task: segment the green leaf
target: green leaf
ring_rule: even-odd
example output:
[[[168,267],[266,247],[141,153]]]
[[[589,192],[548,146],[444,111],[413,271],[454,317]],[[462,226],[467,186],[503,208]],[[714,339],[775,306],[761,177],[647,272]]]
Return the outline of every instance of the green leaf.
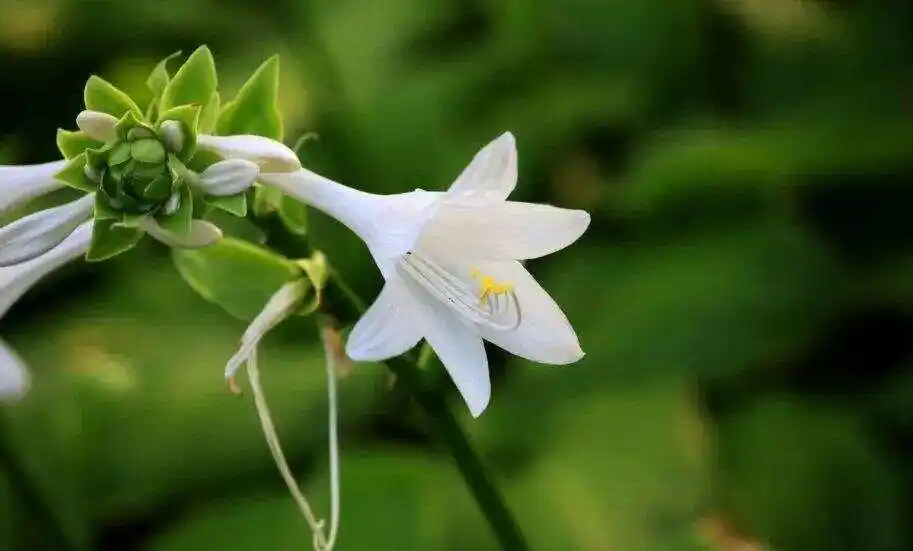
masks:
[[[130,154],[133,159],[142,163],[157,164],[162,163],[166,157],[166,152],[164,147],[158,139],[152,138],[144,138],[131,143],[130,146]]]
[[[86,108],[90,110],[103,112],[119,118],[123,117],[127,112],[131,112],[138,116],[142,117],[142,112],[133,100],[126,94],[102,78],[93,75],[88,80],[84,92],[84,100]]]
[[[157,105],[161,98],[167,86],[171,79],[170,73],[167,67],[168,63],[181,55],[182,51],[177,51],[159,62],[152,71],[147,79],[147,86],[152,91],[154,96],[153,105]]]
[[[193,195],[189,186],[185,184],[180,189],[180,204],[178,210],[172,214],[163,216],[157,218],[157,222],[166,230],[180,237],[187,237],[190,231],[193,214]]]
[[[58,129],[56,137],[56,143],[59,150],[65,159],[71,159],[83,153],[88,149],[93,149],[101,147],[103,143],[91,138],[81,131],[70,131],[63,129]]]
[[[281,141],[283,132],[281,117],[277,102],[279,79],[279,56],[273,56],[262,64],[243,86],[234,100],[225,106],[216,125],[217,133],[222,135],[241,134],[255,134]]]
[[[299,236],[303,236],[307,235],[307,207],[302,203],[284,194],[280,199],[278,211],[279,216],[286,228],[291,232]]]
[[[214,92],[209,100],[204,106],[200,115],[199,124],[198,128],[199,132],[208,134],[213,132],[216,126],[220,113],[221,100],[218,92]]]
[[[106,219],[95,219],[92,237],[89,249],[86,255],[86,261],[103,261],[123,253],[135,246],[143,236],[143,232],[136,229],[120,226],[116,220]]]
[[[245,217],[247,214],[247,202],[245,193],[241,193],[233,196],[211,197],[206,198],[207,203],[214,207],[232,214],[239,217]]]
[[[55,178],[78,190],[91,193],[98,189],[98,184],[89,179],[85,170],[87,159],[85,152],[71,159],[63,169],[55,175]]]
[[[173,107],[196,104],[200,106],[206,105],[211,99],[217,88],[217,77],[214,60],[208,47],[203,46],[195,50],[174,76],[166,85],[162,95],[160,110],[164,112]]]
[[[282,194],[281,190],[256,184],[254,190],[253,211],[256,216],[264,216],[278,210],[282,198]]]
[[[250,243],[231,238],[225,238],[218,243],[202,249],[173,250],[172,255],[178,271],[188,284],[204,298],[222,307],[230,314],[243,320],[252,320],[272,296],[277,291],[286,283],[302,276],[299,268],[292,262],[268,250]]]
[[[122,214],[114,209],[110,205],[110,198],[105,191],[100,189],[96,194],[95,206],[94,211],[94,216],[96,220],[108,220],[119,221],[123,218]]]

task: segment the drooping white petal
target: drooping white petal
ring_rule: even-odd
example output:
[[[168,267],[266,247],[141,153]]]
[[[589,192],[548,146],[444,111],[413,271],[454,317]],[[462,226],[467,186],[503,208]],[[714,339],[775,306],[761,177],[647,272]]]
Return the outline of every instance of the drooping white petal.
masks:
[[[415,310],[425,338],[438,356],[467,404],[473,417],[478,417],[484,410],[490,401],[491,389],[487,358],[482,340],[476,328],[467,325],[457,314],[431,295],[408,275],[400,270],[399,277],[402,278],[418,306]]]
[[[183,248],[203,248],[218,242],[223,235],[219,227],[207,221],[196,219],[192,220],[189,233],[185,236],[180,235],[167,230],[163,227],[152,217],[143,217],[137,221],[138,227],[157,240],[170,247]]]
[[[478,269],[496,280],[513,286],[521,312],[521,323],[516,329],[506,331],[480,326],[481,333],[484,338],[513,354],[540,363],[563,365],[580,360],[584,355],[573,327],[559,307],[550,296],[519,262],[509,261],[481,261]]]
[[[462,172],[447,193],[451,195],[469,195],[487,198],[493,200],[505,200],[517,185],[517,151],[514,137],[510,132],[506,132],[478,152],[470,163]]]
[[[230,380],[242,365],[249,359],[264,335],[293,313],[305,295],[306,287],[304,280],[299,280],[285,284],[272,296],[263,309],[250,324],[242,337],[240,348],[227,364],[225,371],[225,377]]]
[[[1,216],[35,198],[66,186],[64,182],[53,177],[66,166],[67,160],[61,160],[52,162],[34,165],[10,166],[0,166],[0,216]]]
[[[280,142],[265,137],[253,135],[217,136],[200,134],[197,138],[197,146],[215,153],[226,159],[246,159],[257,164],[262,172],[276,173],[293,172],[302,168],[296,153]]]
[[[17,400],[25,394],[29,385],[29,378],[26,364],[4,340],[0,339],[0,402]]]
[[[92,139],[107,143],[113,142],[117,140],[116,126],[118,122],[117,118],[107,113],[97,111],[85,110],[79,113],[76,118],[77,127]]]
[[[253,184],[259,173],[258,165],[246,159],[230,159],[214,163],[207,168],[200,174],[199,187],[204,194],[215,196],[222,196],[233,195],[243,192]]]
[[[95,198],[94,194],[88,194],[78,200],[60,206],[39,211],[19,219],[0,229],[0,266],[11,266],[42,255],[60,243],[74,231],[76,227],[92,215]]]
[[[89,247],[92,233],[92,222],[86,222],[81,225],[61,243],[46,253],[34,259],[9,267],[0,267],[0,317],[32,286],[43,277],[68,262],[85,254]]]
[[[484,258],[525,260],[547,255],[567,247],[582,235],[590,223],[590,215],[584,211],[559,208],[548,205],[516,202],[502,202],[483,205],[468,204],[448,200],[439,210],[422,235],[420,242],[424,247],[432,247],[451,255],[458,254]]]
[[[419,324],[419,318],[415,311],[416,307],[415,301],[401,278],[395,277],[387,281],[378,297],[356,324],[349,337],[346,347],[347,356],[356,361],[379,361],[399,355],[414,347],[422,338],[422,328]]]
[[[276,188],[300,201],[317,208],[341,222],[358,235],[367,245],[385,278],[389,278],[393,273],[394,261],[414,248],[420,234],[444,196],[443,193],[417,190],[409,193],[386,196],[374,195],[350,188],[306,169],[302,169],[291,173],[277,174],[261,172],[259,180],[264,184]]]

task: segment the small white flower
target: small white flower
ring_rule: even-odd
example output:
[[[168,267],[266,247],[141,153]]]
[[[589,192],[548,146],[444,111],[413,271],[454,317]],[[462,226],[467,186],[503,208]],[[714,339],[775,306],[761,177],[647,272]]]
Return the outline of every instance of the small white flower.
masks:
[[[13,266],[0,267],[0,316],[1,318],[18,299],[43,277],[70,261],[84,255],[88,249],[92,233],[92,222],[85,222],[60,243],[44,254],[32,259]],[[0,342],[0,399],[17,397],[25,391],[28,379],[21,359],[5,345]]]
[[[249,188],[254,182],[259,174],[259,166],[253,162],[245,159],[231,159],[217,162],[208,167],[200,174],[199,187],[205,194],[215,196],[225,196],[238,194]]]
[[[117,118],[107,113],[96,111],[84,110],[79,113],[76,118],[76,123],[78,128],[91,138],[105,143],[109,143],[117,141],[117,137],[116,126],[118,122]]]
[[[60,206],[36,212],[21,218],[0,229],[0,266],[10,266],[32,259],[45,253],[61,242],[74,231],[77,226],[91,217],[94,210],[95,194],[89,194],[77,200]]]
[[[197,140],[197,147],[211,151],[226,159],[245,159],[256,163],[262,172],[280,173],[297,171],[302,167],[296,153],[283,144],[265,137],[252,135],[215,136],[209,135],[198,135]]]
[[[65,182],[55,179],[55,175],[66,166],[67,161],[62,160],[42,164],[15,166],[0,166],[0,216],[5,214],[35,198],[66,186]]]
[[[490,399],[490,382],[483,338],[517,355],[541,363],[568,364],[584,356],[575,333],[562,311],[522,265],[521,261],[547,255],[570,245],[582,235],[590,221],[589,213],[544,205],[505,201],[517,182],[517,159],[514,138],[507,132],[480,151],[447,192],[416,191],[397,195],[379,196],[350,189],[304,169],[288,174],[261,174],[262,181],[337,218],[366,242],[387,283],[379,296],[351,332],[346,351],[354,360],[375,361],[399,355],[425,338],[439,356],[475,417],[482,413]]]

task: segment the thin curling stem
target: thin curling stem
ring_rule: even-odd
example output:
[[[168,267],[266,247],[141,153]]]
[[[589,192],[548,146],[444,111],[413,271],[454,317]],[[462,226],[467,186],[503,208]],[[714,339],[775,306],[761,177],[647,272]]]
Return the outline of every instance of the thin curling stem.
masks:
[[[294,500],[313,533],[313,544],[315,551],[332,551],[338,530],[339,491],[338,486],[339,475],[336,402],[335,369],[335,362],[328,361],[328,374],[333,374],[328,383],[330,410],[329,432],[330,436],[331,507],[332,512],[329,538],[323,533],[324,522],[316,517],[312,508],[300,488],[291,471],[281,446],[261,384],[257,361],[257,350],[255,346],[251,351],[247,361],[247,371],[262,429],[273,459]]]

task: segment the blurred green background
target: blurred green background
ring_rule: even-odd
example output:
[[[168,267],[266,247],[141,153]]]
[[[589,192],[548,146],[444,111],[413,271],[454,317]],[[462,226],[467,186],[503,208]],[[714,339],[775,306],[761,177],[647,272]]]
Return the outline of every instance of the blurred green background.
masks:
[[[495,384],[492,406],[472,422],[445,379],[440,380],[500,482],[535,550],[604,551],[885,551],[913,549],[913,197],[913,6],[906,0],[338,0],[180,0],[0,0],[0,160],[11,164],[55,160],[54,131],[73,127],[86,77],[93,72],[142,97],[146,73],[170,52],[211,46],[228,97],[264,58],[282,54],[282,103],[288,143],[311,130],[321,136],[301,151],[309,168],[375,193],[445,188],[479,148],[506,129],[517,135],[521,164],[516,198],[590,210],[595,221],[581,243],[528,266],[565,309],[588,355],[580,363],[562,368],[534,365],[490,348]],[[250,401],[227,393],[220,374],[245,326],[191,292],[175,273],[166,251],[149,243],[108,264],[71,266],[32,290],[0,324],[0,332],[33,366],[34,386],[24,402],[2,409],[4,447],[23,472],[0,472],[0,550],[307,550],[311,539],[272,464]],[[359,364],[341,381],[343,478],[341,550],[415,549],[473,551],[497,548],[445,451],[431,441],[421,417],[382,367]],[[283,440],[296,472],[323,515],[327,512],[324,370],[316,330],[310,320],[296,320],[270,334],[262,368]],[[364,246],[332,220],[312,212],[309,237],[368,299],[381,284]]]

